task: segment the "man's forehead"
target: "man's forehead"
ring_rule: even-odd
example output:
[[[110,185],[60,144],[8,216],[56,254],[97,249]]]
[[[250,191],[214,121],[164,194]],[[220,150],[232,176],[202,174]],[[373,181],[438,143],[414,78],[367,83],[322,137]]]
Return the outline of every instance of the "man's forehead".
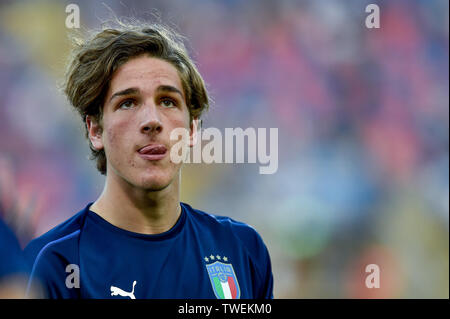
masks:
[[[118,69],[113,76],[110,85],[109,96],[117,90],[132,86],[139,87],[144,90],[147,89],[155,89],[159,86],[164,85],[173,86],[181,91],[182,91],[182,86],[180,77],[176,68],[168,62],[160,59],[146,56],[142,56],[132,59],[127,62]]]

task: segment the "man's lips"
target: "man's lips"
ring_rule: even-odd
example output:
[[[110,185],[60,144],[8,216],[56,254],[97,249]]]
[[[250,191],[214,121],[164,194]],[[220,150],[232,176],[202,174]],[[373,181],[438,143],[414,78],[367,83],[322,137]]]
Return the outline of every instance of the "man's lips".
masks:
[[[165,157],[167,152],[167,148],[164,145],[160,144],[152,144],[143,147],[138,150],[139,155],[143,158],[149,160],[159,160]]]

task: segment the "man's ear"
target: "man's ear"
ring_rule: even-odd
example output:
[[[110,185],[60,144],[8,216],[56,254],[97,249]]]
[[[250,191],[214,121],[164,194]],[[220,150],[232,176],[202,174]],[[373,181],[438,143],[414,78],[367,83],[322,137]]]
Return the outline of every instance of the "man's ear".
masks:
[[[102,127],[100,123],[92,116],[87,114],[86,119],[86,123],[88,134],[89,139],[92,145],[96,150],[99,150],[103,149],[102,134]]]
[[[197,118],[193,118],[190,125],[189,145],[189,147],[192,147],[198,143],[199,128],[201,127],[201,120]]]

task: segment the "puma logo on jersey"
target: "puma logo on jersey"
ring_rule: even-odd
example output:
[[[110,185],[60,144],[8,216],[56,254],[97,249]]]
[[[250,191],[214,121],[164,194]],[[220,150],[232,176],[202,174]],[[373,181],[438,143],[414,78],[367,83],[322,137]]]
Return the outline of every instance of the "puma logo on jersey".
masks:
[[[119,295],[124,297],[128,297],[131,299],[136,299],[134,295],[134,289],[137,282],[138,281],[134,281],[133,284],[132,290],[131,292],[127,292],[123,290],[120,288],[113,286],[110,287],[111,292],[111,296],[115,296]]]

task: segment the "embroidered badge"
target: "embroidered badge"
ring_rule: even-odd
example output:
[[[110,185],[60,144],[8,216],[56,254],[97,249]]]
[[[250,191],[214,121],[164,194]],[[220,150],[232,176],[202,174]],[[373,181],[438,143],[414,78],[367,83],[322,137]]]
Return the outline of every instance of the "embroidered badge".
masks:
[[[238,281],[232,265],[231,263],[228,263],[228,258],[224,256],[222,259],[219,255],[211,255],[203,259],[210,264],[206,264],[207,272],[209,276],[211,283],[215,296],[219,299],[240,299],[240,290]]]

